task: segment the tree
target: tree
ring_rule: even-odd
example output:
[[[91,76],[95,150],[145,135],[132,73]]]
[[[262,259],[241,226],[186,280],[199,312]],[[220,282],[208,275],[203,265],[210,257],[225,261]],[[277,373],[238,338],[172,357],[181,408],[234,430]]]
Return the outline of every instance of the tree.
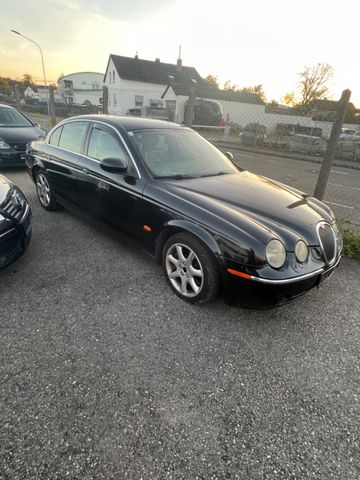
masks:
[[[266,97],[262,84],[258,84],[258,85],[247,87],[241,89],[241,92],[253,94],[257,94],[263,101],[265,104],[266,102]]]
[[[328,83],[333,76],[333,69],[329,64],[325,63],[323,64],[319,63],[312,67],[305,67],[301,73],[300,71],[299,94],[300,97],[298,105],[299,108],[304,111],[308,110],[309,105],[315,100],[322,100],[328,98],[330,90]]]
[[[24,85],[33,85],[34,83],[34,81],[32,75],[28,73],[25,73],[23,76],[22,81]]]
[[[279,103],[274,99],[271,100],[271,101],[267,103],[267,106],[270,107],[278,107]]]
[[[286,105],[291,106],[289,107],[293,107],[296,105],[295,94],[294,92],[287,92],[284,96],[281,101]]]
[[[204,80],[212,87],[218,88],[219,86],[218,77],[214,75],[210,74],[205,77]]]
[[[4,93],[7,92],[9,85],[9,83],[7,79],[3,77],[0,77],[0,92]]]
[[[224,84],[223,89],[227,91],[231,91],[235,92],[239,90],[239,86],[236,84],[232,84],[230,80],[227,80]]]

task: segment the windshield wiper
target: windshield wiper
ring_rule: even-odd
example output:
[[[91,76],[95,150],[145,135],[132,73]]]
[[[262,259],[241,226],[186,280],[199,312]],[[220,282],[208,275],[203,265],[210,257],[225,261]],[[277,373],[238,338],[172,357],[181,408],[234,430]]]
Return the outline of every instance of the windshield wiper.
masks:
[[[220,171],[218,172],[212,173],[201,175],[201,178],[205,177],[216,176],[225,175],[230,173],[231,172]]]
[[[173,179],[177,180],[188,179],[200,178],[198,176],[183,174],[174,174],[176,175],[160,176],[154,176],[155,179]]]

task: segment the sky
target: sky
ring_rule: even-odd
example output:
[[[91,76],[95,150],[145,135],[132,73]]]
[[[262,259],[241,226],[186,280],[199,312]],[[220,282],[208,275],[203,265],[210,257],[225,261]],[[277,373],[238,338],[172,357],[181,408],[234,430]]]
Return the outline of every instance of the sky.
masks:
[[[0,76],[8,76],[20,79],[24,73],[29,73],[41,84],[43,78],[39,51],[33,44],[9,31],[14,29],[38,42],[43,50],[47,79],[56,82],[59,75],[83,71],[105,72],[109,53],[133,57],[137,51],[141,59],[154,60],[158,56],[162,62],[175,63],[181,43],[183,65],[195,67],[202,77],[210,74],[217,75],[221,84],[228,80],[242,87],[262,84],[268,99],[279,101],[285,93],[294,90],[304,67],[327,62],[334,68],[334,76],[330,85],[333,98],[338,99],[345,88],[351,88],[353,101],[360,109],[360,62],[358,58],[360,5],[359,0],[344,0],[340,3],[327,0],[304,0],[300,2],[273,0],[97,0],[1,0],[0,33]]]

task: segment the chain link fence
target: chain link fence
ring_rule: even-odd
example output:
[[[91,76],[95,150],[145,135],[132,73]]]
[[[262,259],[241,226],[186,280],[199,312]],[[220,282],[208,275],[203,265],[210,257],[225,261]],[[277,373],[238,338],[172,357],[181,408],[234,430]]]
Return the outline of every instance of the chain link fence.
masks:
[[[213,88],[192,88],[155,86],[148,89],[140,88],[125,88],[115,84],[111,88],[104,87],[102,105],[73,106],[54,105],[56,122],[73,115],[104,112],[108,114],[152,118],[189,125],[210,141],[224,151],[231,151],[234,156],[234,161],[241,167],[258,174],[263,175],[294,187],[308,194],[313,195],[324,155],[326,151],[333,124],[325,119],[329,117],[336,118],[338,102],[329,102],[333,112],[321,112],[321,102],[317,102],[317,110],[311,110],[305,115],[293,109],[278,105],[267,106],[258,95],[240,92],[225,91]],[[344,124],[336,149],[332,168],[326,189],[324,200],[335,212],[337,217],[356,226],[360,226],[360,125]],[[51,122],[44,104],[41,110],[25,105],[22,109],[47,131],[51,128]]]

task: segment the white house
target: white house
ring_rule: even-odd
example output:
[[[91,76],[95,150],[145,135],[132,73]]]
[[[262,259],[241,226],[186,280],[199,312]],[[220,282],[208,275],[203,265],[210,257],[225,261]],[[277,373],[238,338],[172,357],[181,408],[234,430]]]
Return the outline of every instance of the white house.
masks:
[[[177,60],[177,64],[161,63],[159,58],[154,61],[139,59],[137,55],[133,58],[110,54],[104,78],[104,83],[108,88],[108,111],[112,114],[123,115],[130,109],[144,107],[168,106],[167,101],[173,102],[173,98],[165,100],[161,98],[166,88],[171,81],[183,87],[193,85],[207,85],[198,73],[195,68],[183,66],[181,58]]]
[[[26,98],[29,98],[33,100],[37,100],[39,99],[38,88],[37,86],[31,85],[31,86],[30,85],[25,89],[24,93],[24,97]]]
[[[89,103],[93,105],[101,105],[102,92],[103,74],[95,72],[79,72],[66,75],[61,74],[57,81],[58,87],[58,92],[62,94],[66,104],[72,104],[81,105]]]

